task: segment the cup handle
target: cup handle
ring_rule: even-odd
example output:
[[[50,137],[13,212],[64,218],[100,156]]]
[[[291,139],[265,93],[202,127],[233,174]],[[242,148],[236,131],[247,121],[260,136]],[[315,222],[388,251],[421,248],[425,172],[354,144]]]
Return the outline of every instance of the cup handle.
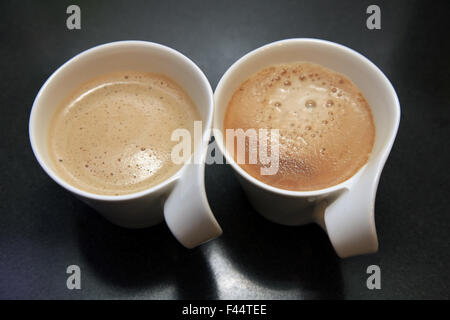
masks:
[[[193,248],[222,234],[222,230],[215,218],[209,206],[205,190],[205,185],[204,181],[206,148],[205,147],[200,161],[192,161],[185,166],[179,180],[164,204],[164,214],[165,220],[169,228],[178,241],[187,248]],[[195,153],[191,159],[197,159]]]
[[[326,199],[316,207],[316,220],[327,233],[334,248],[339,257],[344,258],[352,256],[377,252],[378,248],[378,241],[375,224],[374,213],[375,197],[380,174],[381,173],[373,168],[366,168],[367,172],[364,172],[354,184],[340,193],[334,201],[328,204]]]

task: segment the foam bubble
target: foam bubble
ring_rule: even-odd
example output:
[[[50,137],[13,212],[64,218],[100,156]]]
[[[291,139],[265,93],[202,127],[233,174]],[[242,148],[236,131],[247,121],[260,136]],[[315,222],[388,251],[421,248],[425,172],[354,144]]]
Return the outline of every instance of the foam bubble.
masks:
[[[316,102],[313,100],[310,99],[305,102],[305,107],[310,108],[315,108],[316,106]]]

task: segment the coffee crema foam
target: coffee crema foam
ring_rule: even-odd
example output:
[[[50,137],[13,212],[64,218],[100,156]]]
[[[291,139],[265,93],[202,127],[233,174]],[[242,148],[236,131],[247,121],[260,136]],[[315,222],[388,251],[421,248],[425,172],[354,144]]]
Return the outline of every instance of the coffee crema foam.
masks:
[[[154,186],[169,178],[181,168],[182,164],[177,165],[171,161],[171,151],[176,142],[171,140],[171,134],[176,129],[183,128],[189,130],[193,138],[194,120],[201,120],[196,106],[186,92],[176,83],[164,75],[136,72],[117,72],[100,76],[84,84],[62,103],[53,117],[48,134],[49,153],[56,172],[71,185],[92,193],[106,195],[120,195],[141,191]]]
[[[375,127],[370,107],[360,90],[345,76],[316,64],[306,62],[270,66],[253,75],[240,86],[231,99],[227,108],[224,123],[224,129],[279,129],[279,169],[275,175],[261,175],[260,170],[263,166],[259,161],[255,164],[239,164],[245,171],[262,182],[279,188],[296,191],[306,191],[322,189],[336,185],[350,178],[367,162],[373,147],[375,136]],[[248,148],[246,148],[246,159],[248,159]]]

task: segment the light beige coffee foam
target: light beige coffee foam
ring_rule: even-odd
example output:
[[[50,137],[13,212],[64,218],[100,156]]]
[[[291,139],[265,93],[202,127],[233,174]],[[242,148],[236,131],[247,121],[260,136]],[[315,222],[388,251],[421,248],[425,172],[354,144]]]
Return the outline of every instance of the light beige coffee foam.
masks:
[[[81,86],[63,102],[53,117],[48,134],[49,153],[56,172],[70,184],[83,190],[97,194],[112,195],[120,195],[141,191],[156,185],[167,179],[178,171],[182,165],[176,165],[171,160],[171,149],[177,142],[171,140],[171,134],[175,129],[182,128],[189,130],[193,136],[194,121],[200,119],[196,106],[186,92],[174,81],[163,75],[138,72],[118,72],[100,76]]]

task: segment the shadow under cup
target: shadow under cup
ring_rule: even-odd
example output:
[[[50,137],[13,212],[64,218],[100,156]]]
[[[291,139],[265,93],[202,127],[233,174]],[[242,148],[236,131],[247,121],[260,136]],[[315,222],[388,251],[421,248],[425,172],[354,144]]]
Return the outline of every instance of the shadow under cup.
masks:
[[[29,131],[32,148],[39,163],[49,176],[59,184],[105,215],[107,219],[116,224],[128,227],[145,227],[161,222],[163,218],[163,200],[174,186],[184,167],[168,179],[153,187],[143,191],[119,196],[98,195],[81,190],[69,184],[57,175],[54,170],[48,153],[47,140],[48,130],[52,117],[62,101],[74,90],[87,81],[102,74],[119,71],[128,71],[149,72],[166,75],[180,85],[190,96],[198,109],[202,122],[202,140],[208,140],[212,116],[212,99],[211,88],[207,79],[198,67],[190,60],[179,52],[165,46],[145,41],[119,41],[95,47],[81,53],[70,60],[53,73],[40,90],[34,102],[30,117]],[[130,217],[122,217],[125,210]],[[149,211],[157,212],[157,214],[148,214]],[[196,146],[202,141],[195,141]],[[129,204],[134,204],[130,211]],[[149,197],[151,193],[155,195]]]
[[[250,201],[254,208],[265,217],[274,222],[286,225],[299,225],[315,222],[319,223],[328,233],[331,239],[330,230],[325,226],[324,215],[324,207],[318,215],[318,205],[323,198],[328,200],[328,204],[334,201],[344,192],[362,181],[362,177],[370,175],[370,181],[364,185],[367,194],[365,198],[366,206],[372,212],[365,223],[374,235],[376,242],[376,236],[373,215],[373,209],[376,190],[381,172],[394,141],[399,123],[400,113],[400,108],[397,96],[391,84],[384,74],[371,62],[365,57],[353,50],[341,45],[327,41],[315,39],[289,39],[268,44],[249,53],[233,64],[222,77],[215,91],[215,111],[213,123],[213,128],[224,133],[224,118],[228,104],[234,93],[244,81],[257,72],[272,65],[300,62],[310,62],[315,63],[347,76],[362,92],[370,105],[376,129],[376,134],[373,149],[368,161],[356,174],[349,179],[339,184],[324,189],[311,191],[291,191],[277,188],[264,183],[245,172],[234,160],[226,149],[224,139],[216,139],[218,146],[234,170]],[[355,224],[352,228],[359,227]]]

